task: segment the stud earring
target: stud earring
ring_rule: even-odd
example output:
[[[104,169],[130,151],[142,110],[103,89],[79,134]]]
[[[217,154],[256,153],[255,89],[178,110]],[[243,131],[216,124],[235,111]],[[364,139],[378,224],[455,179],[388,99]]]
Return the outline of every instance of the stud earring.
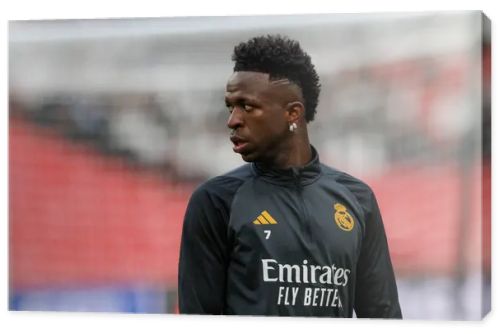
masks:
[[[290,132],[294,132],[297,128],[298,127],[296,123],[293,123],[289,125],[289,130]]]

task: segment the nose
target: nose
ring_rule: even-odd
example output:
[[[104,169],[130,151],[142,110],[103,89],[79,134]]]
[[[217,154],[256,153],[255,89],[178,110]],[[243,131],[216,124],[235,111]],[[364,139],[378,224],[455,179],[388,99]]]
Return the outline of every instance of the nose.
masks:
[[[227,124],[228,128],[233,129],[237,129],[237,128],[242,126],[243,124],[243,113],[241,109],[237,106],[235,106],[232,110],[227,122]]]

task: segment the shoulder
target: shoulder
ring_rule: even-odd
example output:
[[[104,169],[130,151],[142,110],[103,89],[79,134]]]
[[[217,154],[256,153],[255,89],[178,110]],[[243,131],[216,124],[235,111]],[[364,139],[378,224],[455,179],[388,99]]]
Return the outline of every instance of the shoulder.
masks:
[[[214,177],[206,181],[197,187],[196,192],[201,192],[216,193],[220,192],[233,191],[241,186],[241,184],[252,177],[253,173],[250,164],[245,164],[224,174]]]
[[[362,206],[366,208],[371,206],[374,196],[373,191],[370,186],[363,181],[347,173],[325,165],[321,163],[322,172],[324,176],[328,179],[330,179],[349,192],[354,196]]]
[[[219,202],[231,202],[234,195],[242,184],[249,179],[253,177],[253,173],[250,164],[246,164],[224,174],[212,178],[199,185],[194,191],[191,197],[191,201],[210,201],[214,203]]]

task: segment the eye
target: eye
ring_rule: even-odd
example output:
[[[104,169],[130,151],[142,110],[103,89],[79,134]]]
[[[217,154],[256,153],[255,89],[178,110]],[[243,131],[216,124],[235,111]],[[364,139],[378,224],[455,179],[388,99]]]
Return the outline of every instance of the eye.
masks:
[[[233,113],[232,112],[234,108],[232,105],[226,104],[226,108],[228,109],[229,113]]]
[[[244,103],[243,107],[245,111],[252,111],[254,108],[255,107],[245,104]]]

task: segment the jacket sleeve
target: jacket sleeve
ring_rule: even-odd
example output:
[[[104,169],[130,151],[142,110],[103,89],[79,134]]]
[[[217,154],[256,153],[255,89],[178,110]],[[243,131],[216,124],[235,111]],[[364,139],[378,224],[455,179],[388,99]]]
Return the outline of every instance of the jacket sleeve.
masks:
[[[402,314],[399,303],[396,283],[389,252],[387,240],[382,220],[377,202],[373,193],[370,191],[368,210],[366,214],[365,231],[360,255],[357,266],[357,275],[355,293],[355,301],[354,308],[358,318],[402,318]]]
[[[228,260],[227,241],[227,233],[228,211],[209,187],[203,186],[195,191],[191,197],[185,214],[181,242],[178,277],[179,309],[180,313],[193,314],[223,314],[225,298],[226,272]]]

